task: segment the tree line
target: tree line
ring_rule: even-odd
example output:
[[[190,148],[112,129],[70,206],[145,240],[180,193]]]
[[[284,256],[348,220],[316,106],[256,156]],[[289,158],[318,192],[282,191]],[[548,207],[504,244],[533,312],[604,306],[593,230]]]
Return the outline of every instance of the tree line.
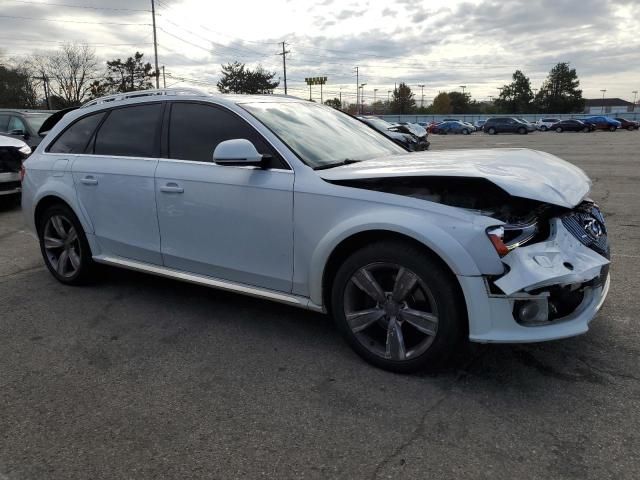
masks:
[[[153,88],[156,72],[149,62],[145,62],[143,53],[138,52],[125,59],[118,58],[107,61],[102,67],[99,63],[94,50],[86,45],[76,44],[65,44],[57,50],[46,54],[35,54],[25,60],[8,65],[0,65],[0,108],[43,108],[58,109],[79,105],[91,99],[109,94],[149,89]],[[392,98],[388,101],[378,101],[364,106],[365,113],[417,114],[476,114],[567,113],[582,112],[584,105],[579,80],[575,69],[571,69],[567,63],[559,63],[552,68],[544,82],[534,95],[529,78],[519,69],[513,73],[511,82],[503,86],[494,102],[476,101],[469,93],[453,91],[439,93],[430,105],[418,106],[412,89],[404,81],[394,88]],[[277,73],[266,70],[260,66],[252,70],[242,63],[236,61],[223,65],[217,87],[221,93],[258,94],[272,94],[281,82],[275,79]],[[354,113],[362,111],[363,107],[353,104],[342,104],[338,98],[327,99],[325,104]]]

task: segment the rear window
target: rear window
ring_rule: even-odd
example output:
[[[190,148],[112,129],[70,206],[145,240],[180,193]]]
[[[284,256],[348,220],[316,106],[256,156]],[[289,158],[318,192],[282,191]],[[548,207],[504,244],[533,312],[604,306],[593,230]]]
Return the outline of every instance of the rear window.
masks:
[[[110,111],[109,115],[100,128],[97,133],[95,142],[94,153],[98,155],[106,155],[140,157],[157,157],[159,152],[157,137],[159,123],[162,112],[162,104],[157,103],[118,108]]]
[[[89,115],[78,120],[65,130],[51,145],[47,150],[52,153],[84,153],[87,146],[97,126],[105,115],[105,112],[100,112],[95,114]]]

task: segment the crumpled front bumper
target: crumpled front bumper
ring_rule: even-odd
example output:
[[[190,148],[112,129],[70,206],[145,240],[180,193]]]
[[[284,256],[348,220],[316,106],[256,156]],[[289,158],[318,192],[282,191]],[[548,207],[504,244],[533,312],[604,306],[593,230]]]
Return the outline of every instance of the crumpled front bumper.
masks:
[[[551,235],[547,241],[517,248],[502,259],[509,271],[491,285],[491,279],[484,277],[458,277],[465,294],[469,319],[469,339],[478,342],[501,342],[512,343],[544,341],[569,337],[584,333],[602,305],[609,289],[608,259],[582,244],[563,224],[559,219],[553,219],[551,226]],[[568,313],[546,321],[528,324],[516,318],[518,306],[527,302],[538,302],[546,308],[553,310],[554,292],[559,289],[579,291],[582,295],[580,303]]]

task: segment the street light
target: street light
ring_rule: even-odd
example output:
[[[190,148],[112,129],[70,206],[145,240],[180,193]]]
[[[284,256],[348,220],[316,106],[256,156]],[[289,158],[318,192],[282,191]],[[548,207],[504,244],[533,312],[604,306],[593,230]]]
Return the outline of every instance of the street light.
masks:
[[[360,95],[361,101],[360,114],[363,114],[364,106],[364,86],[368,85],[365,83],[363,83],[359,85],[361,90]]]
[[[601,113],[604,113],[604,100],[605,94],[607,90],[606,89],[602,89],[600,90],[602,93],[602,99],[603,101],[601,109]]]
[[[462,90],[463,96],[465,93],[465,89],[468,87],[465,85],[460,85],[460,87]]]
[[[376,92],[379,90],[376,88],[372,90],[374,91],[373,103],[373,113],[375,116],[375,112],[376,96]]]

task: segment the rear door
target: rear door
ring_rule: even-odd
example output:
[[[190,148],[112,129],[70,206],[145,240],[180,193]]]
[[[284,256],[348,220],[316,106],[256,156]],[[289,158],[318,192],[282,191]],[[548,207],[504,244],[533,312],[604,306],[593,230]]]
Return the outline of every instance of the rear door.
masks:
[[[112,109],[105,116],[86,149],[86,153],[75,157],[72,167],[73,176],[79,201],[93,224],[95,235],[103,254],[161,265],[160,242],[154,190],[154,174],[158,162],[160,130],[164,103],[158,102],[131,105]]]
[[[293,270],[293,195],[294,173],[263,136],[237,114],[225,108],[206,103],[186,102],[172,102],[171,117],[166,133],[168,158],[160,160],[156,173],[156,193],[164,263],[168,267],[236,282],[287,292],[291,291]],[[271,168],[236,166],[221,166],[213,163],[213,151],[220,141],[242,138],[252,141],[260,153],[272,156]]]

